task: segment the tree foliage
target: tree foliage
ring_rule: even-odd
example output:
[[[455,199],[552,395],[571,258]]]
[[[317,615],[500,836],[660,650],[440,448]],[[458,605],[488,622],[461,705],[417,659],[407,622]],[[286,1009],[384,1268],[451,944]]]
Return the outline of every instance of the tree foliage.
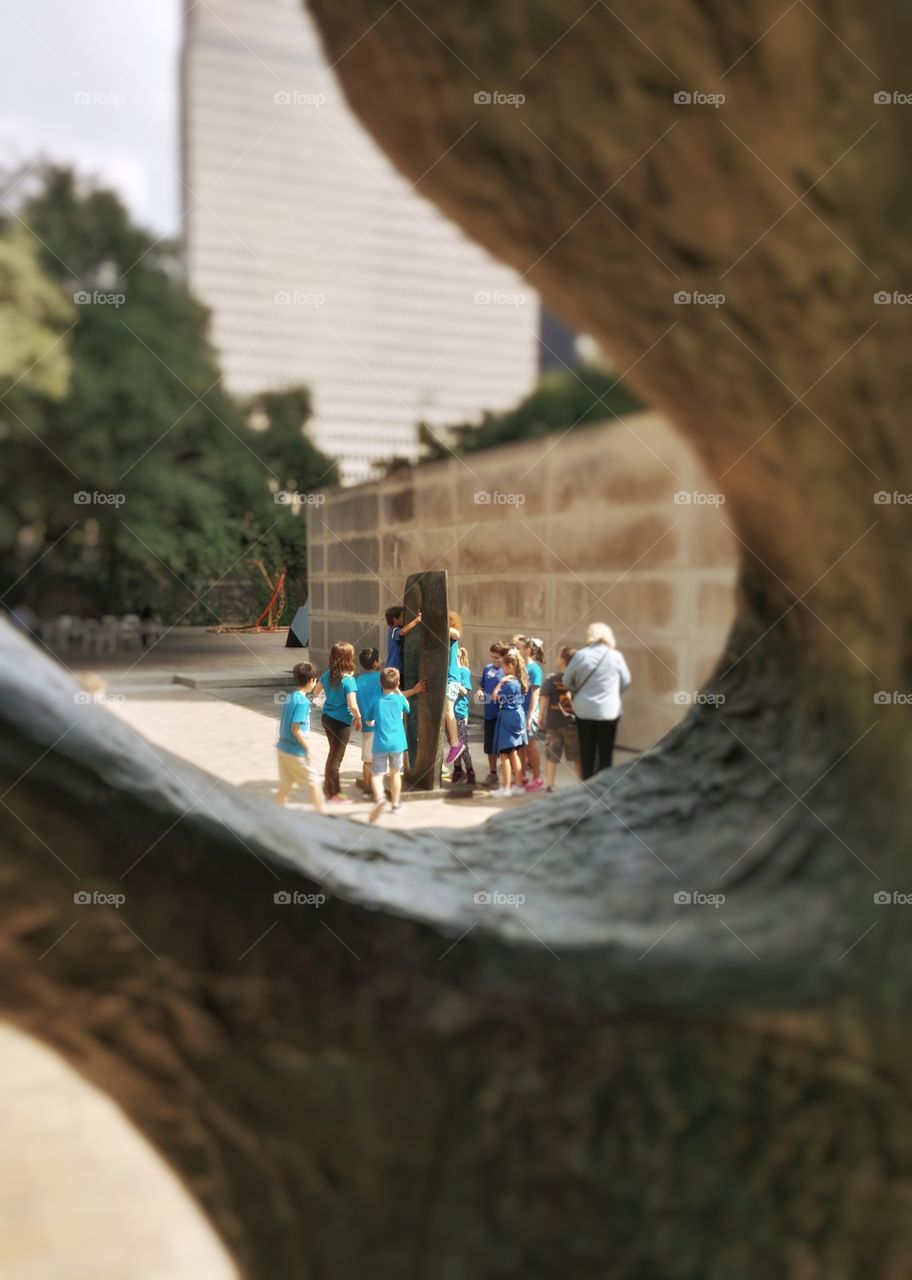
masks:
[[[250,408],[229,396],[207,335],[208,314],[186,289],[174,243],[155,240],[133,224],[114,193],[82,186],[69,170],[49,169],[21,211],[47,279],[31,282],[33,314],[49,288],[77,319],[70,335],[72,374],[66,395],[55,399],[36,381],[15,415],[7,412],[0,486],[12,517],[0,543],[0,569],[9,582],[24,573],[23,592],[40,613],[66,608],[121,612],[149,604],[171,620],[214,621],[210,591],[254,554],[274,573],[284,563],[292,573],[304,573],[305,533],[299,509],[276,503],[274,493],[293,478],[297,489],[334,482],[334,463],[313,446],[303,430],[311,407],[306,390],[292,389],[263,397],[261,430],[251,428]]]

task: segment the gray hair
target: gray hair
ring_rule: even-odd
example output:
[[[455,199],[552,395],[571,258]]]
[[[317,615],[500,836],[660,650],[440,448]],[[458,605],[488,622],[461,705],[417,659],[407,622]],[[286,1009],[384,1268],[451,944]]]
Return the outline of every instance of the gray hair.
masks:
[[[612,648],[616,648],[616,642],[613,630],[608,624],[602,623],[593,623],[588,627],[586,639],[587,644],[593,644],[600,643]]]

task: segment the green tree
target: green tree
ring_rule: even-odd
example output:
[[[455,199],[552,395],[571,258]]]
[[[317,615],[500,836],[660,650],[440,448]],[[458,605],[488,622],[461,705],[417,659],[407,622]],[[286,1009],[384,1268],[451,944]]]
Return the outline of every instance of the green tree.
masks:
[[[266,432],[251,431],[243,408],[226,393],[207,331],[208,313],[187,291],[173,243],[155,240],[133,225],[115,194],[81,185],[69,170],[50,169],[20,212],[40,246],[44,269],[70,296],[78,319],[72,334],[72,378],[68,394],[58,401],[37,394],[20,422],[10,423],[10,439],[23,466],[0,481],[21,525],[29,525],[30,593],[39,609],[60,598],[99,611],[122,612],[148,602],[169,618],[213,622],[208,589],[253,554],[273,572],[290,560],[303,571],[304,527],[297,511],[274,501],[273,492],[284,485],[271,421]],[[303,439],[303,412],[297,428],[302,440],[294,463],[302,469],[301,482],[334,479],[333,463]],[[17,577],[28,567],[3,547],[4,577]]]

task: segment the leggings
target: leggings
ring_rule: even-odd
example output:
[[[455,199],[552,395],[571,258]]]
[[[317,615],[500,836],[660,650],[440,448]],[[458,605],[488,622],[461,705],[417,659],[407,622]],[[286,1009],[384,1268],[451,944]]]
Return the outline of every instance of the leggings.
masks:
[[[473,766],[469,748],[468,731],[468,718],[457,718],[456,723],[459,742],[463,745],[464,749],[463,753],[456,763],[456,767],[460,769],[464,769],[468,772],[473,772]]]
[[[580,756],[583,780],[589,779],[596,773],[611,767],[614,746],[618,723],[618,719],[608,720],[586,720],[577,716],[576,722],[580,745]]]
[[[340,793],[341,788],[339,774],[339,769],[351,736],[351,725],[337,720],[324,714],[321,719],[328,743],[328,754],[325,767],[324,782],[324,794],[329,798]]]

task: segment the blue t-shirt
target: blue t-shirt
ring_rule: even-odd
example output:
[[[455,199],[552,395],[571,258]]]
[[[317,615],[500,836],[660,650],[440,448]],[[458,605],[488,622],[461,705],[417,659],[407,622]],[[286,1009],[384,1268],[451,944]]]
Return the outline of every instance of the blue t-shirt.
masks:
[[[358,703],[365,729],[371,729],[374,718],[376,704],[381,694],[379,669],[363,672],[356,677]]]
[[[469,715],[469,693],[464,693],[457,698],[454,705],[454,714],[457,719],[467,719]],[[472,674],[469,668],[459,666],[456,678],[460,684],[468,690],[472,689]]]
[[[527,670],[529,682],[529,688],[524,697],[524,709],[528,714],[533,688],[541,688],[543,675],[541,666],[536,661],[530,661],[527,665]]]
[[[352,724],[353,716],[347,704],[347,694],[352,693],[357,693],[357,684],[353,675],[344,675],[339,685],[330,685],[330,674],[328,670],[321,675],[321,683],[325,691],[326,695],[323,711],[324,715],[346,724]]]
[[[279,725],[278,739],[276,745],[279,751],[301,757],[307,754],[307,749],[300,744],[293,734],[292,725],[297,724],[305,735],[309,730],[311,710],[310,700],[303,691],[296,688],[286,699],[283,705]]]
[[[401,672],[403,665],[403,661],[402,640],[399,626],[388,627],[388,649],[386,666],[395,668]]]
[[[501,668],[493,663],[488,663],[483,669],[481,677],[480,686],[485,695],[484,712],[484,720],[494,720],[497,716],[497,704],[490,699],[494,689],[500,681],[502,674]]]
[[[373,751],[375,755],[407,750],[407,737],[402,715],[409,712],[409,702],[400,692],[381,693],[375,709],[375,723],[373,743]]]

